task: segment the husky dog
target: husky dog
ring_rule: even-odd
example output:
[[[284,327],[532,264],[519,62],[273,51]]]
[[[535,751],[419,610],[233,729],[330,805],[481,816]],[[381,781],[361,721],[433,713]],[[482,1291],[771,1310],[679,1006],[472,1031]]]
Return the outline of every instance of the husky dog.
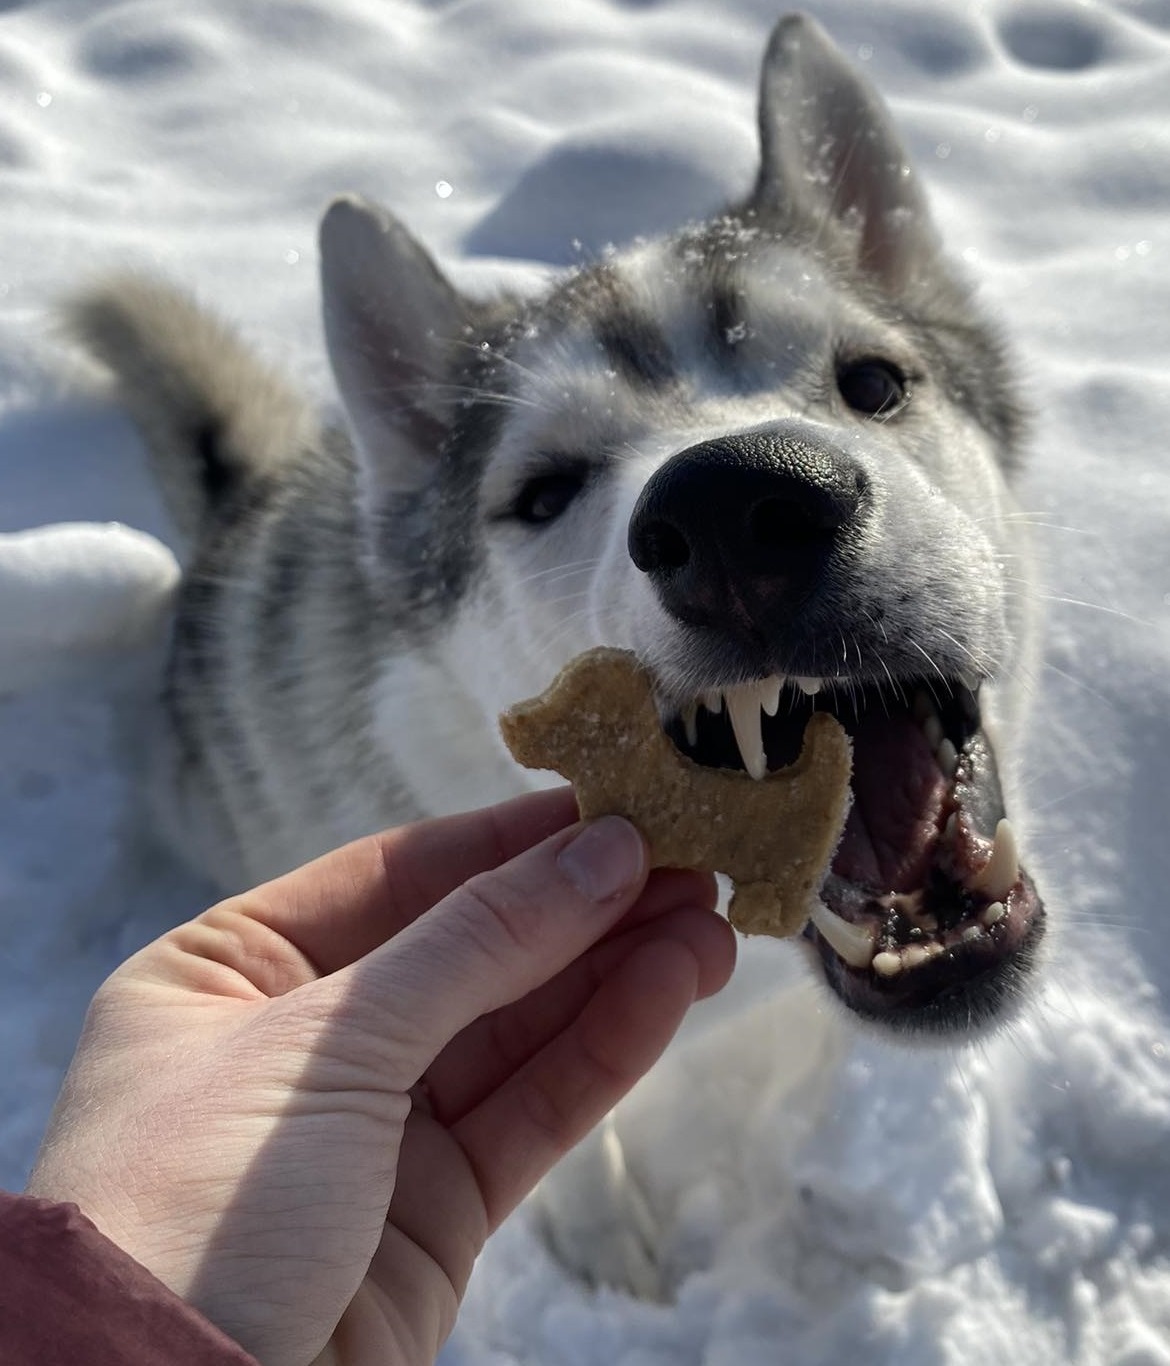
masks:
[[[605,256],[534,298],[466,299],[394,216],[352,196],[330,206],[320,233],[325,335],[346,418],[344,430],[323,429],[297,393],[265,370],[228,332],[167,286],[117,279],[73,307],[73,332],[108,368],[150,447],[178,529],[189,543],[166,685],[172,826],[191,854],[230,888],[256,882],[375,828],[502,799],[535,781],[504,750],[495,721],[502,709],[544,687],[567,660],[597,643],[634,648],[656,674],[667,733],[699,763],[742,767],[755,777],[792,760],[813,709],[835,712],[854,740],[853,809],[807,941],[822,977],[852,1012],[900,1032],[958,1033],[995,1020],[1029,975],[1045,916],[1006,819],[988,721],[1004,682],[1019,674],[1025,623],[1010,491],[1022,432],[1009,358],[942,251],[922,189],[879,99],[808,18],[787,17],[775,29],[764,61],[759,106],[761,165],[751,192],[713,219]]]

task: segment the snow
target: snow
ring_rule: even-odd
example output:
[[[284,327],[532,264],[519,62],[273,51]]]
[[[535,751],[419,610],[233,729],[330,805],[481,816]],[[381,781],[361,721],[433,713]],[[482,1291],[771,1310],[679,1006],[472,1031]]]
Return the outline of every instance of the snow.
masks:
[[[1029,676],[1033,710],[1017,754],[1032,821],[1025,848],[1058,928],[1044,994],[1011,1031],[958,1053],[901,1050],[847,1028],[804,981],[785,945],[751,948],[726,999],[709,1007],[613,1123],[660,1226],[667,1274],[662,1302],[584,1288],[548,1253],[531,1210],[510,1221],[485,1252],[445,1360],[449,1366],[706,1366],[981,1363],[1170,1366],[1170,953],[1163,930],[1170,739],[1170,461],[1170,6],[1163,0],[813,2],[810,7],[890,99],[947,235],[1016,339],[1036,430],[1023,499],[1048,591],[1047,649]],[[745,186],[754,171],[753,84],[774,6],[758,1],[334,0],[208,0],[192,9],[156,0],[29,0],[0,14],[0,919],[0,1182],[20,1185],[92,988],[123,955],[213,894],[151,842],[138,764],[149,738],[174,542],[139,447],[120,417],[64,393],[53,301],[102,269],[142,264],[190,284],[314,394],[327,396],[314,279],[315,218],[331,193],[354,189],[389,202],[467,283],[535,281],[549,268],[702,213]]]
[[[0,536],[0,691],[13,693],[36,687],[63,667],[70,674],[90,666],[92,655],[129,650],[160,637],[180,571],[174,557],[155,537],[117,523],[57,523]]]

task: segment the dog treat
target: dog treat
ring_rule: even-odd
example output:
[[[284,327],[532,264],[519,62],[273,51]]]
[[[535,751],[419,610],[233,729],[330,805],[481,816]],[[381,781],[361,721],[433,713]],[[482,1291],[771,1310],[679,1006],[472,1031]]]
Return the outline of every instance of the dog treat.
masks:
[[[619,813],[637,825],[648,841],[653,865],[702,869],[727,874],[735,885],[728,918],[741,933],[785,937],[799,933],[808,917],[843,831],[848,809],[852,746],[841,725],[826,712],[812,715],[796,762],[757,781],[740,770],[708,768],[684,756],[665,734],[655,704],[652,677],[631,652],[604,647],[591,650],[571,661],[541,696],[517,704],[500,717],[501,732],[514,757],[525,767],[556,770],[573,783],[583,819]]]

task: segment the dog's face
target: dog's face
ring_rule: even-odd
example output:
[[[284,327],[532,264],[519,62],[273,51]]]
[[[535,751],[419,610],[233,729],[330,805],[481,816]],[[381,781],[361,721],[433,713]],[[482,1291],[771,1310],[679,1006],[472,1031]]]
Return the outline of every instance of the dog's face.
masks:
[[[1007,824],[984,714],[996,683],[1011,675],[1020,624],[1007,483],[1018,427],[1002,355],[943,263],[925,205],[880,107],[808,21],[784,21],[768,50],[761,98],[762,174],[749,200],[715,221],[607,258],[532,303],[477,306],[460,299],[392,219],[351,202],[334,206],[322,234],[331,353],[361,451],[376,552],[411,605],[403,624],[473,678],[487,729],[502,708],[545,685],[568,658],[599,642],[634,648],[658,676],[667,733],[700,763],[744,767],[756,777],[795,758],[809,712],[830,708],[854,738],[853,810],[818,912],[806,933],[829,984],[856,1013],[903,1030],[964,1030],[995,1018],[1033,958],[1044,916]],[[358,302],[370,274],[392,271],[398,284],[392,304],[430,332],[388,371],[384,355],[408,339]]]

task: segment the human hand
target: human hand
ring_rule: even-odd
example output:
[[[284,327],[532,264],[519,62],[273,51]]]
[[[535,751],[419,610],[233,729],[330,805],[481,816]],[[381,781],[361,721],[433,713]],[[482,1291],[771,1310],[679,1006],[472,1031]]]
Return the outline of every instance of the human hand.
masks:
[[[700,873],[646,870],[645,848],[633,827],[616,818],[576,826],[573,797],[563,789],[370,837],[210,910],[149,945],[115,972],[97,994],[29,1185],[29,1194],[76,1202],[100,1229],[267,1365],[429,1363],[451,1329],[471,1268],[487,1237],[545,1173],[656,1060],[694,1000],[723,986],[734,962],[733,933],[714,911],[715,883]]]

